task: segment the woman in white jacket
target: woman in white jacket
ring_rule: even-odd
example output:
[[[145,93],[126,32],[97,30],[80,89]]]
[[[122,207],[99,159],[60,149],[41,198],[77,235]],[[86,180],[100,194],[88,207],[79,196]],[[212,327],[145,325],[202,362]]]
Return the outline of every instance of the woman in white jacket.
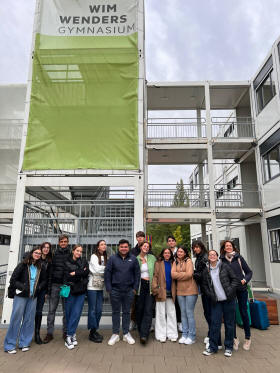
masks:
[[[105,268],[107,262],[106,243],[103,239],[97,242],[95,251],[91,256],[89,267],[90,275],[89,273],[88,292],[88,329],[90,330],[89,339],[93,342],[97,343],[101,343],[103,339],[103,336],[97,332],[102,313],[103,299],[104,278],[104,274]]]

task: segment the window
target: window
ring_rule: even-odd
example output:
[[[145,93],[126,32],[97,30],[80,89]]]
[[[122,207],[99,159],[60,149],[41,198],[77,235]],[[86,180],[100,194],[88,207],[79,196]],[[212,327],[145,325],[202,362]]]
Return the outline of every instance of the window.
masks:
[[[274,262],[280,262],[280,228],[272,230],[269,230],[270,246],[270,251],[271,261]]]
[[[262,156],[263,160],[264,181],[266,182],[280,175],[280,145],[278,145],[272,149],[268,152]]]
[[[253,83],[254,88],[256,92],[256,96],[258,109],[258,112],[261,112],[262,110],[275,95],[276,94],[275,83],[275,79],[273,67],[272,57],[270,57],[260,72],[257,76]]]
[[[7,235],[5,235],[1,234],[0,237],[0,245],[5,245],[9,246],[10,244],[11,236]]]

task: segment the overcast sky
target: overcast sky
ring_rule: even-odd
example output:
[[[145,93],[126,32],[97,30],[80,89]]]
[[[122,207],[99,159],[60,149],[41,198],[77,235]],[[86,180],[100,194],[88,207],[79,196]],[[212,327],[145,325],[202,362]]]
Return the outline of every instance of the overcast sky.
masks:
[[[251,78],[266,56],[273,43],[280,34],[280,0],[146,0],[146,65],[148,81],[235,80],[247,80]],[[1,50],[0,61],[0,84],[27,83],[28,70],[35,4],[35,0],[0,0],[0,46]],[[184,182],[188,181],[189,167],[169,167],[163,169],[159,167],[151,167],[149,174],[149,183],[157,183],[163,174],[168,177],[170,183],[175,182],[183,176]]]

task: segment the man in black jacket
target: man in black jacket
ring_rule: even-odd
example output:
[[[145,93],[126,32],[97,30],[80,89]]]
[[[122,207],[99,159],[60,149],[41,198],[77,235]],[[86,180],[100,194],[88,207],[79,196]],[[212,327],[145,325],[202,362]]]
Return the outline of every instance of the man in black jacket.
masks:
[[[118,252],[110,257],[107,263],[104,276],[106,289],[110,294],[111,299],[112,311],[113,334],[108,343],[109,345],[113,345],[120,340],[119,334],[120,328],[120,312],[122,307],[122,318],[123,340],[130,344],[134,344],[136,342],[129,333],[130,311],[131,305],[135,294],[138,289],[140,280],[140,269],[138,261],[135,256],[129,252],[129,243],[126,239],[119,240]]]
[[[139,231],[136,233],[136,237],[137,243],[133,249],[131,251],[132,254],[137,257],[140,253],[140,247],[139,247],[145,240],[145,233],[143,231]]]
[[[67,235],[60,235],[58,243],[59,246],[56,250],[53,256],[48,287],[49,309],[47,319],[47,334],[43,342],[44,343],[49,343],[53,338],[54,327],[55,317],[56,311],[59,303],[60,295],[60,288],[63,284],[64,268],[65,263],[70,253],[68,245],[69,243],[69,239]],[[66,322],[64,306],[64,299],[62,298],[63,318],[63,338],[66,339]]]

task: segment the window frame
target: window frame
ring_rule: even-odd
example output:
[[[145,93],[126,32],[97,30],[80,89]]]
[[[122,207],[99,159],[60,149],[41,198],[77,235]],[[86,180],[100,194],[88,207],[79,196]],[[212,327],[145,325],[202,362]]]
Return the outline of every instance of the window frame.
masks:
[[[278,234],[277,245],[277,249],[278,259],[276,260],[273,259],[272,247],[272,243],[271,234],[273,232],[278,231],[280,232],[280,227],[277,228],[269,229],[268,230],[269,244],[270,262],[273,263],[280,263],[280,234],[279,232]]]
[[[263,177],[263,184],[265,184],[276,178],[280,176],[280,144],[278,144],[272,148],[261,156],[262,158]],[[270,159],[269,154],[273,152],[276,149],[278,149],[278,155],[279,171],[277,175],[271,176]],[[266,168],[265,161],[267,161],[267,167],[268,179],[266,179]]]
[[[258,114],[264,109],[273,98],[276,94],[275,82],[273,85],[272,75],[274,70],[272,65],[272,67],[268,72],[263,79],[255,89],[255,95],[256,99],[257,109]],[[264,99],[263,88],[268,79],[269,79],[270,83],[269,85],[271,90],[271,98],[265,103],[264,104]],[[261,99],[262,103],[262,107],[260,104],[260,97]]]

